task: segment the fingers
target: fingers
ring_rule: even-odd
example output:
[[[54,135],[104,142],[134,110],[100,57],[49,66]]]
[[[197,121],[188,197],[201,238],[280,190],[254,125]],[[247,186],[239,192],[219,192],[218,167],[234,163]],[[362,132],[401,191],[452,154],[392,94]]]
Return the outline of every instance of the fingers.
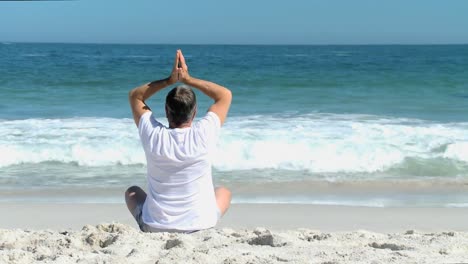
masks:
[[[179,50],[179,59],[181,63],[181,65],[183,69],[187,69],[187,67],[184,56],[183,55],[181,50]]]
[[[175,58],[175,60],[173,68],[176,69],[178,68],[178,65],[180,53],[178,52],[181,50],[177,50]]]
[[[188,76],[188,68],[187,66],[181,50],[179,48],[176,52],[176,55],[171,75],[171,79],[173,82],[177,82],[181,81]]]

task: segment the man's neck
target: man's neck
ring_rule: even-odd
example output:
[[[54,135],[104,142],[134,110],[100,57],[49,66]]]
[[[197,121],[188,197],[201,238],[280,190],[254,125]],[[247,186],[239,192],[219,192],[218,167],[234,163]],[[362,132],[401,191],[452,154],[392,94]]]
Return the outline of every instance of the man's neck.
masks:
[[[169,126],[170,129],[181,128],[186,128],[191,127],[192,122],[186,122],[188,123],[184,123],[178,126],[173,125],[175,124],[170,123]]]

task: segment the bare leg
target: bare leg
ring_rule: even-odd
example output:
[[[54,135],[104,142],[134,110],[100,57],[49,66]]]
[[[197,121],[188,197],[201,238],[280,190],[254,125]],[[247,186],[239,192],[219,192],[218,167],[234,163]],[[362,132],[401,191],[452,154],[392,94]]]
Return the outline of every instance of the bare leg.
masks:
[[[221,215],[224,215],[230,206],[231,202],[231,193],[227,188],[223,187],[219,187],[215,189],[215,194],[218,208],[220,209]]]
[[[133,214],[134,210],[135,209],[137,205],[142,204],[145,202],[147,196],[144,190],[137,186],[131,186],[133,187],[128,188],[126,192],[125,193],[125,200],[129,211]]]

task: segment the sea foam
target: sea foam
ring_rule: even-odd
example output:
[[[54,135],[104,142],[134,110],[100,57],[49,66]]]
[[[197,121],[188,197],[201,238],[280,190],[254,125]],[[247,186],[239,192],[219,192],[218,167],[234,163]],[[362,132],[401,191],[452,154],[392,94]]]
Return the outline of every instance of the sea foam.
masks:
[[[227,123],[214,166],[221,170],[252,169],[275,169],[304,170],[320,173],[349,172],[369,172],[384,171],[404,162],[407,158],[430,159],[443,158],[466,161],[466,156],[468,140],[468,123],[429,123],[422,120],[398,119],[385,118],[374,116],[352,115],[312,114],[292,118],[265,116],[253,116],[245,118],[233,118]]]
[[[269,116],[265,115],[237,117],[230,117],[223,129],[213,164],[215,169],[222,171],[262,169],[278,169],[310,172],[315,173],[369,173],[387,170],[402,164],[406,160],[412,158],[421,160],[442,159],[452,162],[468,163],[468,123],[438,123],[398,118],[388,118],[376,116],[332,114],[311,114],[299,116]],[[137,129],[131,119],[98,118],[71,118],[67,119],[44,119],[6,120],[0,121],[0,167],[29,163],[54,162],[73,163],[83,166],[104,166],[145,164],[146,160],[138,136]]]
[[[145,160],[139,141],[137,132],[132,120],[128,119],[94,118],[72,118],[68,119],[36,119],[9,121],[1,121],[0,136],[0,166],[28,163],[52,162],[75,163],[82,166],[98,166],[143,164]]]

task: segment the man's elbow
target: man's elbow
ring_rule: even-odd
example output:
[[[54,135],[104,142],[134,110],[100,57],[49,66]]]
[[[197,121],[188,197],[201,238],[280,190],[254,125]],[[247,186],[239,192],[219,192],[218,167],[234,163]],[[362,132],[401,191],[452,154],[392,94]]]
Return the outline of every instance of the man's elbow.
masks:
[[[218,93],[214,99],[215,102],[221,102],[219,101],[227,102],[232,100],[232,93],[229,89],[225,88],[220,92]]]
[[[131,99],[135,97],[136,92],[136,88],[131,90],[130,90],[128,94],[129,99]]]
[[[137,89],[139,88],[135,88],[129,91],[129,100],[143,100],[141,94],[141,92]]]
[[[227,100],[232,101],[232,94],[231,90],[230,90],[226,88],[225,96]]]

